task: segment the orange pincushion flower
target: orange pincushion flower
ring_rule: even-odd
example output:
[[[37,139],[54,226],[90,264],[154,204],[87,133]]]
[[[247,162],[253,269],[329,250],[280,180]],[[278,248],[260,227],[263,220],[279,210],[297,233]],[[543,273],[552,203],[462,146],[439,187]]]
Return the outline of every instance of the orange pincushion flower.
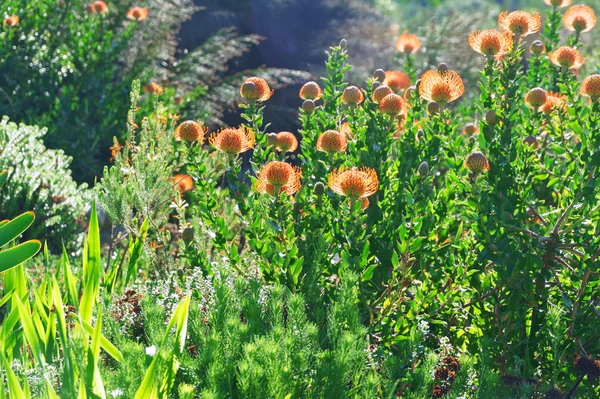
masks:
[[[581,67],[584,64],[585,60],[579,51],[572,47],[563,46],[548,54],[548,57],[553,64],[560,66],[566,69],[574,68],[577,69]]]
[[[400,115],[404,115],[407,111],[408,105],[404,98],[396,94],[393,93],[386,96],[379,102],[379,106],[378,108],[381,113],[389,115],[393,117]]]
[[[202,126],[200,123],[190,120],[182,122],[176,129],[175,132],[175,140],[178,141],[193,142],[195,141],[201,144],[204,142],[204,137],[207,131],[207,128]]]
[[[444,104],[454,101],[464,94],[464,86],[462,80],[458,74],[454,71],[449,70],[444,72],[439,72],[435,70],[428,70],[421,78],[421,83],[419,86],[419,93],[422,98],[428,101]]]
[[[396,44],[396,48],[399,52],[406,53],[414,53],[418,52],[421,47],[421,42],[417,36],[409,33],[408,31],[404,31],[401,36],[397,39]]]
[[[406,73],[399,71],[385,71],[385,78],[381,84],[386,85],[396,92],[407,89],[410,85],[410,77]]]
[[[255,143],[255,138],[252,130],[242,126],[239,128],[226,128],[222,129],[218,132],[210,137],[209,140],[210,144],[222,152],[232,155],[242,153],[247,151],[253,147]]]
[[[158,83],[154,82],[150,82],[143,87],[143,91],[147,93],[150,93],[158,95],[162,94],[163,90],[163,89]]]
[[[341,98],[341,102],[344,104],[355,105],[360,104],[364,100],[364,96],[362,92],[358,87],[354,86],[349,86],[344,89]]]
[[[353,200],[357,200],[368,197],[377,192],[379,181],[375,170],[365,167],[358,169],[354,167],[350,169],[342,168],[334,170],[328,179],[328,184],[331,190],[336,193],[347,197]]]
[[[176,174],[173,178],[173,183],[176,188],[182,193],[192,190],[194,187],[194,182],[192,177],[186,174]]]
[[[544,0],[544,3],[550,6],[552,6],[560,8],[565,7],[571,4],[572,2],[572,0]]]
[[[547,91],[542,88],[537,87],[528,91],[525,97],[525,103],[537,109],[539,107],[545,104],[547,99]]]
[[[553,112],[559,110],[564,110],[566,107],[566,97],[560,94],[552,92],[547,92],[547,97],[545,102],[541,107],[540,105],[539,111],[545,113],[543,114],[549,115]]]
[[[469,44],[473,50],[487,57],[494,57],[506,54],[512,49],[513,42],[511,33],[498,30],[487,30],[483,31],[473,31],[469,37]]]
[[[255,186],[255,191],[265,194],[276,195],[284,193],[290,195],[295,194],[300,188],[301,171],[299,167],[294,167],[285,162],[274,161],[266,164],[259,172],[259,176]]]
[[[3,21],[3,26],[7,26],[12,27],[16,26],[19,22],[19,17],[16,15],[6,17]]]
[[[268,84],[264,79],[257,77],[250,77],[244,81],[240,88],[240,92],[241,96],[247,100],[252,101],[256,101],[263,102],[267,100],[272,96],[273,92]]]
[[[277,144],[276,142],[276,147],[279,151],[284,152],[294,152],[298,147],[298,142],[294,134],[290,132],[285,131],[283,132],[277,133],[276,138]]]
[[[597,23],[597,19],[593,10],[589,7],[585,5],[580,4],[569,8],[566,12],[563,18],[563,21],[565,25],[569,30],[581,33],[587,32],[591,30]]]
[[[108,12],[108,8],[105,2],[100,0],[93,2],[86,7],[88,11],[93,13],[104,14]]]
[[[486,156],[482,152],[476,151],[468,155],[464,162],[464,166],[469,170],[473,172],[484,172],[489,170],[490,168],[489,162]]]
[[[309,99],[314,101],[318,100],[322,97],[323,93],[321,88],[317,83],[313,81],[308,81],[310,82],[305,83],[300,90],[299,95],[301,99],[305,100]]]
[[[390,94],[393,94],[393,91],[389,86],[382,84],[374,90],[373,89],[372,98],[373,103],[379,104],[382,99],[386,96]]]
[[[581,85],[580,91],[582,95],[591,97],[593,101],[600,99],[600,74],[595,74],[585,78]]]
[[[479,130],[478,126],[474,123],[466,123],[462,130],[462,134],[469,136],[473,136],[479,134]]]
[[[346,135],[337,131],[333,130],[327,130],[318,137],[316,147],[318,151],[325,152],[329,154],[346,151],[347,146],[347,142]]]
[[[541,27],[541,19],[538,13],[533,14],[523,11],[516,11],[509,13],[505,11],[500,14],[498,20],[499,25],[502,30],[510,32],[515,35],[523,37],[538,32]]]
[[[137,21],[141,21],[147,18],[148,16],[148,8],[138,7],[134,7],[130,8],[126,15],[128,19]]]

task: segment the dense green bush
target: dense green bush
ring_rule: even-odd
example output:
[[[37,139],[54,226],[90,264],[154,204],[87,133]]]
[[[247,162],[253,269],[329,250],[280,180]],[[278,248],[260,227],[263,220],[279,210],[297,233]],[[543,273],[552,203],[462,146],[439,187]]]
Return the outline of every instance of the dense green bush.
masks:
[[[85,218],[86,209],[91,196],[86,184],[79,185],[72,179],[70,167],[72,159],[61,150],[46,149],[42,139],[48,130],[36,126],[18,125],[4,118],[0,124],[0,168],[9,170],[8,184],[0,189],[0,218],[7,218],[28,209],[34,211],[37,216],[37,222],[27,231],[27,237],[35,237],[47,242],[51,249],[59,250],[63,244],[72,250],[80,245],[79,239]]]

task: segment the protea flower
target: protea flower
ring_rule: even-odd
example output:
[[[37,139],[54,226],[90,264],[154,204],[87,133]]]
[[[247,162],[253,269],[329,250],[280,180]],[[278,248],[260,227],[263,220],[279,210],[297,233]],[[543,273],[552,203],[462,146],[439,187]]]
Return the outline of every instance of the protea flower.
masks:
[[[314,100],[312,101],[318,100],[322,97],[323,93],[319,85],[315,81],[311,81],[304,84],[300,90],[299,95],[301,99],[306,100]]]
[[[407,111],[408,105],[404,98],[396,94],[392,93],[386,96],[379,102],[379,106],[378,108],[381,113],[395,117],[400,115],[404,115]]]
[[[408,31],[404,31],[401,36],[397,39],[396,44],[396,48],[399,52],[404,53],[414,53],[418,52],[421,47],[421,43],[419,39],[416,35],[412,34],[411,35]]]
[[[240,93],[242,97],[249,101],[254,101],[263,102],[267,100],[272,96],[273,92],[270,88],[268,84],[264,79],[257,77],[250,77],[244,81],[240,88]]]
[[[545,102],[541,107],[540,105],[539,111],[549,116],[553,112],[565,108],[566,104],[566,97],[560,94],[552,92],[547,92],[547,97]]]
[[[276,138],[276,148],[280,151],[284,153],[289,152],[294,152],[298,147],[298,142],[294,134],[290,132],[285,131],[283,132],[277,133]]]
[[[487,57],[494,57],[508,53],[512,48],[513,42],[511,33],[509,32],[497,30],[486,30],[484,31],[473,31],[469,37],[469,44],[473,50]]]
[[[300,188],[301,171],[299,167],[294,167],[285,162],[274,161],[266,164],[259,172],[258,179],[255,185],[255,190],[260,193],[272,195],[276,196],[280,194],[294,195]]]
[[[580,33],[588,32],[596,25],[597,19],[593,10],[588,6],[580,4],[569,8],[566,12],[563,18],[563,21],[567,29]]]
[[[410,77],[406,73],[399,71],[385,71],[385,77],[382,83],[388,86],[396,92],[399,92],[406,89],[410,86]]]
[[[354,201],[370,196],[377,192],[379,181],[375,170],[365,167],[358,169],[354,167],[350,169],[346,169],[342,167],[342,168],[333,171],[328,180],[328,184],[331,190],[336,193],[345,196]]]
[[[254,134],[251,129],[242,126],[238,128],[226,128],[222,129],[218,132],[210,137],[209,140],[210,144],[220,151],[230,155],[240,154],[249,150],[255,145],[255,139]]]
[[[490,167],[489,162],[486,156],[482,152],[476,151],[467,156],[464,162],[464,166],[469,170],[476,173],[489,171]]]
[[[429,70],[421,77],[421,83],[419,86],[419,94],[423,99],[431,102],[435,102],[442,105],[454,101],[464,94],[464,86],[462,80],[458,74],[454,71],[449,70],[445,72],[441,73],[439,71]]]
[[[358,87],[354,86],[349,86],[344,89],[341,98],[341,102],[344,104],[353,105],[357,105],[364,101],[364,96],[362,92]]]
[[[555,7],[560,8],[566,7],[572,3],[572,0],[543,0],[545,4]]]
[[[382,99],[386,96],[394,93],[392,89],[388,86],[383,84],[374,89],[372,95],[372,99],[373,103],[379,104]]]
[[[528,91],[525,97],[525,103],[537,109],[546,103],[547,98],[547,94],[546,90],[542,88],[537,87]]]
[[[13,27],[19,24],[19,17],[16,15],[6,17],[3,21],[3,26]]]
[[[148,16],[148,9],[146,8],[135,6],[137,7],[134,7],[130,8],[126,15],[128,19],[137,21],[141,21],[147,18]]]
[[[548,57],[552,63],[565,69],[578,69],[584,64],[585,60],[578,50],[572,47],[563,46],[548,54]]]
[[[462,130],[462,134],[469,136],[473,136],[478,134],[479,133],[479,129],[475,123],[469,123],[465,124]]]
[[[186,174],[176,174],[173,178],[173,183],[179,192],[183,193],[192,190],[194,187],[194,181],[192,177]]]
[[[538,149],[540,146],[539,141],[536,136],[529,135],[523,139],[523,143],[526,145],[530,146],[535,149]]]
[[[176,141],[193,142],[198,142],[199,144],[203,144],[205,135],[207,131],[207,128],[202,126],[200,123],[190,120],[182,122],[176,129],[174,137]]]
[[[316,147],[318,151],[325,152],[331,154],[345,151],[347,147],[347,142],[346,135],[337,131],[333,130],[327,130],[318,137]]]
[[[590,97],[594,102],[600,99],[600,74],[595,74],[589,76],[585,78],[581,85],[580,91],[582,95]]]
[[[514,35],[524,37],[539,31],[541,27],[541,19],[538,13],[533,14],[523,11],[516,11],[509,13],[505,11],[500,14],[498,20],[499,25],[502,30],[510,32]]]
[[[143,87],[144,92],[153,94],[158,95],[162,94],[163,90],[162,86],[155,82],[150,82]]]
[[[87,10],[92,13],[104,14],[108,12],[108,8],[105,2],[100,0],[90,3],[86,8]]]

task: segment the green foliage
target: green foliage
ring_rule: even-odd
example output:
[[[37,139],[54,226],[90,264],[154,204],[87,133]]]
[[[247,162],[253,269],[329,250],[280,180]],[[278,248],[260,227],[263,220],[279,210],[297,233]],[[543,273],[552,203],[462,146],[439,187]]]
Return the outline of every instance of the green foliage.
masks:
[[[90,197],[87,185],[78,185],[71,176],[70,164],[72,160],[61,150],[46,149],[42,140],[47,131],[34,126],[18,125],[5,118],[0,125],[0,146],[2,153],[0,160],[0,168],[9,170],[7,182],[0,190],[0,217],[7,217],[18,213],[25,209],[30,209],[37,215],[38,221],[27,233],[26,237],[35,237],[47,242],[52,250],[59,252],[62,244],[73,250],[78,244],[81,228],[81,220],[85,217],[86,203]]]

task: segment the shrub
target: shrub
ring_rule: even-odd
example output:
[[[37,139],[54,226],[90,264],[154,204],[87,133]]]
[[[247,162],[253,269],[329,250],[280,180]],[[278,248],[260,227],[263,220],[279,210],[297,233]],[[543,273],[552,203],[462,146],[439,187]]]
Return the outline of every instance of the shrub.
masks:
[[[47,242],[51,250],[59,250],[63,244],[72,249],[77,248],[82,227],[80,222],[85,216],[87,201],[91,198],[86,184],[78,185],[71,176],[70,166],[72,159],[61,150],[46,149],[42,141],[47,130],[36,126],[18,125],[4,118],[0,124],[0,168],[9,170],[8,184],[1,189],[0,204],[0,217],[5,218],[29,208],[37,215],[38,221],[27,231],[27,237],[35,237]]]

